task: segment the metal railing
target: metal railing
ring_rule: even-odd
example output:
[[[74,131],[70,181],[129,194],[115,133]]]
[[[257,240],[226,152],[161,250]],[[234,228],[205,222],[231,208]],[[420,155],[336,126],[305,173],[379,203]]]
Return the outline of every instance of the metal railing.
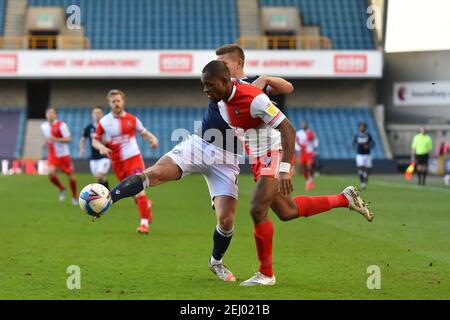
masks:
[[[300,36],[242,36],[237,40],[237,44],[243,48],[260,49],[292,49],[302,50],[323,49],[332,49],[332,42],[330,38],[324,36],[302,35]]]
[[[0,36],[0,50],[4,50],[9,49],[13,50],[28,49],[60,49],[64,50],[77,49],[90,49],[90,42],[86,37],[82,36],[61,35],[59,36],[43,36]]]

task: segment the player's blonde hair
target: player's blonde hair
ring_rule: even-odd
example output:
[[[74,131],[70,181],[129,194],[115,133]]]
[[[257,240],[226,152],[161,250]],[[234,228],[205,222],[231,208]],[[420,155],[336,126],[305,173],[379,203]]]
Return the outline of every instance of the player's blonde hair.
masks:
[[[219,56],[222,55],[229,53],[233,53],[237,55],[238,57],[242,59],[243,63],[245,60],[245,55],[243,50],[239,45],[235,44],[228,44],[221,47],[217,48],[215,53]]]
[[[117,89],[113,89],[109,91],[106,97],[108,101],[109,101],[112,96],[119,95],[123,98],[124,101],[125,99],[125,95],[123,91]]]

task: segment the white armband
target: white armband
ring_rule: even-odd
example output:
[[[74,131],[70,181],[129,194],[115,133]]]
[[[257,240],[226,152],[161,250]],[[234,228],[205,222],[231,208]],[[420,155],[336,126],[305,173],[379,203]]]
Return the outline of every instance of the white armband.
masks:
[[[290,173],[291,168],[291,164],[286,162],[282,162],[280,163],[279,172]]]

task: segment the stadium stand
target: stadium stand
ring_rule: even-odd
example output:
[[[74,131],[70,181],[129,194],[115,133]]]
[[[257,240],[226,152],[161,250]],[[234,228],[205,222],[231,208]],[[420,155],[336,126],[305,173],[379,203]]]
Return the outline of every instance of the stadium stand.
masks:
[[[366,122],[368,126],[368,130],[372,135],[375,142],[375,146],[372,152],[373,159],[384,159],[386,158],[378,130],[372,114],[369,107],[351,108],[344,107],[326,107],[320,108],[316,107],[288,108],[287,115],[295,127],[299,127],[302,120],[306,120],[311,128],[316,132],[320,142],[319,147],[319,153],[321,158],[326,159],[349,159],[354,158],[354,153],[352,147],[353,138],[358,129],[358,123],[362,121]]]
[[[376,146],[373,152],[374,159],[384,159],[385,155],[378,131],[374,120],[369,108],[365,107],[357,108],[340,107],[328,108],[305,108],[289,108],[287,114],[297,128],[302,120],[306,120],[317,133],[320,140],[319,155],[324,159],[354,159],[354,154],[352,148],[352,139],[357,130],[357,126],[360,121],[365,121],[374,138]],[[146,127],[158,136],[160,143],[159,149],[151,150],[143,140],[138,138],[138,142],[145,158],[159,158],[173,147],[179,140],[171,141],[172,131],[180,127],[190,132],[194,131],[193,122],[201,120],[204,112],[203,108],[188,107],[184,108],[166,107],[161,107],[148,108],[136,107],[127,107],[128,111],[138,116]],[[71,145],[71,153],[74,158],[78,158],[78,142],[84,127],[91,121],[89,109],[76,107],[59,108],[59,119],[67,122],[72,131],[73,139]]]
[[[367,5],[367,0],[342,0],[338,1],[334,0],[260,0],[260,6],[298,6],[300,11],[302,21],[304,25],[319,25],[321,29],[321,34],[332,39],[333,49],[344,49],[351,50],[370,49],[375,49],[375,45],[373,32],[366,27],[367,15],[366,11]]]
[[[23,142],[26,119],[26,113],[25,108],[0,108],[0,134],[1,138],[0,151],[0,157],[5,158],[17,158],[21,156]]]
[[[4,23],[4,18],[6,11],[6,0],[0,0],[0,35],[3,35]]]
[[[238,26],[235,0],[193,0],[189,1],[179,0],[150,0],[146,1],[138,0],[35,0],[29,0],[29,6],[60,6],[65,7],[75,4],[80,6],[82,14],[82,22],[86,31],[86,35],[90,40],[92,49],[212,49],[227,43],[233,43],[238,37]]]

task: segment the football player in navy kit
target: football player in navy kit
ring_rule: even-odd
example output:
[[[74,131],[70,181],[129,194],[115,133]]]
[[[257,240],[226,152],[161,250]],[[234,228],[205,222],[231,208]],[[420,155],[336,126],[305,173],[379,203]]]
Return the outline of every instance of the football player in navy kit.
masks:
[[[88,139],[91,151],[90,154],[90,169],[97,182],[103,185],[108,188],[107,174],[111,166],[111,162],[109,158],[100,154],[98,150],[92,147],[92,135],[95,134],[97,125],[99,121],[104,115],[103,107],[99,106],[92,107],[92,112],[91,114],[93,122],[86,126],[83,130],[83,132],[79,142],[79,155],[82,157],[85,153],[85,143]]]
[[[374,147],[374,141],[370,133],[367,132],[367,127],[366,123],[362,122],[359,125],[359,132],[355,136],[353,142],[353,146],[357,153],[356,158],[356,163],[360,180],[361,189],[365,189],[368,183],[368,178],[370,173],[372,169],[372,158],[370,153],[372,148]]]
[[[210,100],[206,113],[203,118],[202,127],[158,160],[156,164],[146,169],[144,173],[128,177],[111,190],[111,194],[113,203],[125,197],[129,197],[141,191],[146,187],[158,185],[170,181],[177,180],[192,173],[200,173],[205,177],[209,190],[213,207],[216,214],[217,224],[214,229],[212,254],[208,262],[211,271],[224,281],[236,281],[236,277],[223,262],[222,258],[230,244],[234,229],[234,221],[238,195],[237,179],[239,174],[239,159],[235,137],[231,129],[221,116],[217,103]],[[294,90],[291,83],[281,78],[264,76],[258,77],[246,77],[244,70],[245,54],[239,46],[232,44],[221,47],[216,50],[217,59],[223,61],[229,69],[232,77],[251,83],[269,95],[289,94]]]

